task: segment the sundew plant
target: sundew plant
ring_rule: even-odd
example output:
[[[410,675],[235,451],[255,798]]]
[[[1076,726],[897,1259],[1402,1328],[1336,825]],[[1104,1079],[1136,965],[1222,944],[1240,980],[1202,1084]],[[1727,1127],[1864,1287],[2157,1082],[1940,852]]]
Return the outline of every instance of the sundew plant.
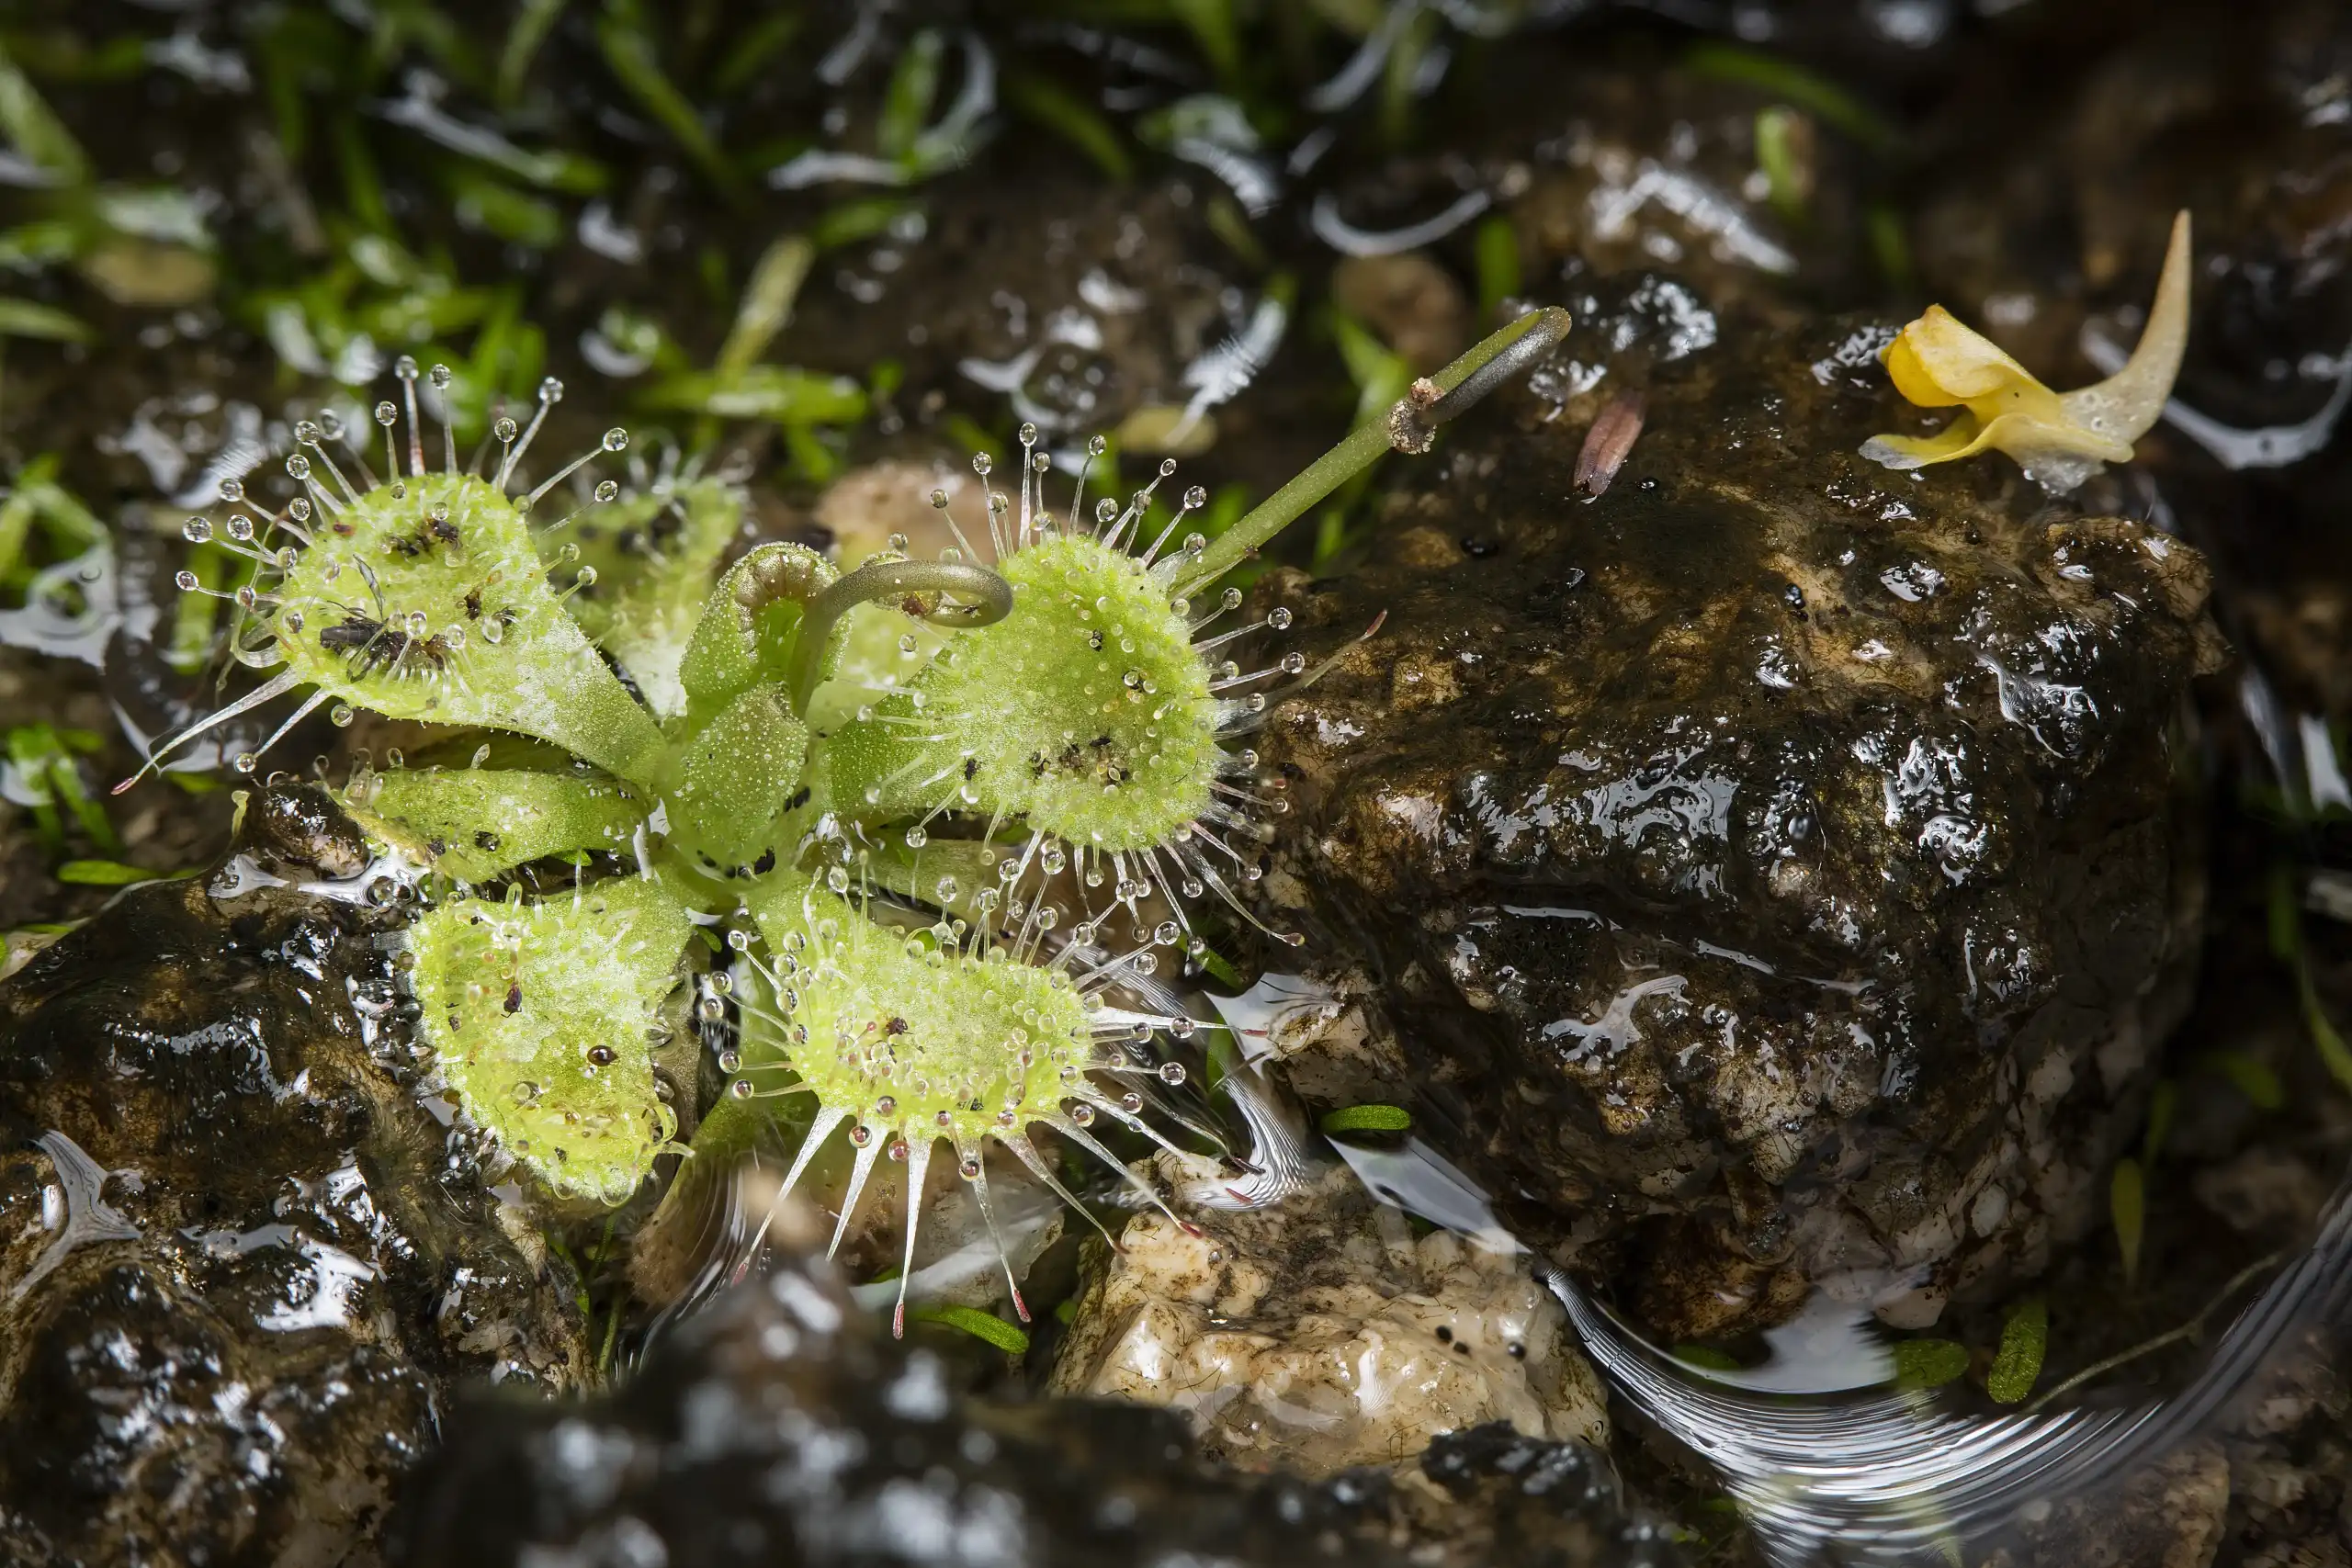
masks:
[[[155,752],[149,767],[220,721],[291,696],[299,705],[239,772],[315,708],[501,734],[460,765],[362,769],[339,794],[385,852],[424,868],[426,902],[400,954],[435,1074],[503,1156],[569,1203],[618,1206],[639,1192],[682,1125],[653,1068],[683,986],[707,1018],[735,1017],[722,1093],[690,1145],[702,1168],[720,1168],[776,1128],[803,1129],[785,1190],[837,1134],[854,1151],[833,1245],[840,1246],[878,1159],[904,1165],[908,1195],[899,1322],[928,1164],[944,1144],[993,1234],[986,1156],[993,1146],[1075,1204],[1033,1137],[1040,1126],[1106,1165],[1148,1203],[1161,1201],[1096,1134],[1107,1119],[1158,1142],[1145,1089],[1183,1079],[1148,1043],[1195,1027],[1136,984],[1169,956],[1203,952],[1203,910],[1277,939],[1250,900],[1279,792],[1247,747],[1273,685],[1306,673],[1302,656],[1278,649],[1282,613],[1247,621],[1224,574],[1385,449],[1425,450],[1434,427],[1556,343],[1566,316],[1544,310],[1506,327],[1331,451],[1211,543],[1188,525],[1204,492],[1173,490],[1171,462],[1128,496],[1085,494],[1102,444],[1059,478],[1026,426],[1011,484],[983,489],[978,513],[946,520],[956,546],[918,560],[899,541],[849,570],[797,544],[763,543],[721,568],[745,508],[734,485],[684,465],[628,490],[595,467],[629,445],[622,429],[529,484],[525,469],[561,385],[546,380],[528,424],[504,417],[462,466],[446,407],[449,372],[400,362],[397,396],[375,406],[382,444],[324,415],[295,424],[288,499],[269,509],[236,482],[184,531],[246,559],[242,586],[180,585],[234,604],[231,654],[265,678]],[[535,897],[517,868],[551,856],[609,869]],[[899,615],[896,642],[849,635],[866,605]],[[820,690],[852,694],[840,721],[813,726]]]

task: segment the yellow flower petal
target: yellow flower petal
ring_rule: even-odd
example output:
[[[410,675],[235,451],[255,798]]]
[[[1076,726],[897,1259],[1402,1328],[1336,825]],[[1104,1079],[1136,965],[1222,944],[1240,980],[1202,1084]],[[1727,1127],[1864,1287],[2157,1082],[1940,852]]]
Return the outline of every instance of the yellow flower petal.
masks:
[[[1874,434],[1860,449],[1860,454],[1892,469],[1908,470],[1974,455],[1986,445],[1984,427],[1973,414],[1963,412],[1943,431],[1921,438],[1894,434]]]
[[[1984,425],[1979,446],[2002,450],[2024,467],[2032,468],[2031,459],[2070,456],[2107,462],[2129,462],[2133,455],[2131,445],[2099,436],[2070,420],[2052,420],[2030,411],[2004,413]]]
[[[1938,305],[1931,305],[1924,314],[1908,324],[1882,356],[1897,389],[1906,400],[1925,408],[1965,404],[2025,389],[2041,389],[2038,381],[2009,355]]]
[[[2054,393],[1993,343],[1936,305],[1910,322],[1881,355],[1894,384],[1905,399],[1920,407],[1964,407],[1947,430],[1922,439],[1887,433],[1872,436],[1860,454],[1894,469],[1909,470],[1996,448],[2013,457],[2034,481],[2058,493],[2075,489],[2107,462],[2131,461],[2132,442],[2159,418],[2179,367],[2187,335],[2190,253],[2188,214],[2184,210],[2177,219],[2147,327],[2131,359],[2114,377],[2071,393]]]

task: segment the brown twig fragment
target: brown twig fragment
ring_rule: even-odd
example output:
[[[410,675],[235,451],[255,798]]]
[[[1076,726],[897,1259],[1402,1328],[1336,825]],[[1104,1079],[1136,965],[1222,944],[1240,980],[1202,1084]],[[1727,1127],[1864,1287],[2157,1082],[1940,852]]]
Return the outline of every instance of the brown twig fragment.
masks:
[[[1640,390],[1621,390],[1602,409],[1589,427],[1576,461],[1573,482],[1576,491],[1590,499],[1604,494],[1628,457],[1644,425],[1645,400]]]

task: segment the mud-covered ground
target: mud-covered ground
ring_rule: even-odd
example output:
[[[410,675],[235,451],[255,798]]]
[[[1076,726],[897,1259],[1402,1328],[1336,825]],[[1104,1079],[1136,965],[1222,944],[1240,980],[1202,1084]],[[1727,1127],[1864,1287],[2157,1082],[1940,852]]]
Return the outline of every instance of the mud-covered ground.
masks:
[[[1329,988],[1337,1021],[1273,1067],[1299,1121],[1387,1106],[1491,1192],[1510,1228],[1671,1344],[1741,1362],[1826,1280],[1883,1276],[1869,1306],[1959,1408],[1992,1412],[2001,1351],[2046,1307],[2039,1392],[2095,1368],[2094,1400],[2177,1387],[2266,1261],[2299,1245],[2352,1138],[2351,536],[2352,20],[2332,4],[1274,5],[837,6],[361,0],[322,6],[0,5],[0,1547],[25,1562],[523,1562],[530,1538],[577,1543],[582,1562],[831,1561],[1154,1561],[1756,1562],[1713,1472],[1609,1397],[1533,1280],[1364,1200],[1337,1169],[1196,1247],[1147,1219],[1119,1258],[1065,1225],[1030,1269],[1026,1352],[920,1323],[904,1362],[799,1262],[629,1369],[658,1308],[629,1243],[651,1200],[590,1220],[535,1209],[419,1083],[389,952],[402,909],[302,895],[363,853],[316,791],[420,732],[309,720],[243,779],[222,764],[277,723],[254,715],[119,797],[142,748],[240,690],[217,638],[232,557],[179,526],[319,406],[364,419],[399,354],[450,365],[467,440],[552,373],[566,385],[542,441],[566,454],[626,423],[634,462],[702,451],[749,485],[752,536],[865,550],[932,525],[919,496],[1032,421],[1057,451],[1104,432],[1126,481],[1173,451],[1214,534],[1408,385],[1529,305],[1566,305],[1577,326],[1529,378],[1314,509],[1245,573],[1326,673],[1277,705],[1258,748],[1287,785],[1262,908],[1311,937],[1302,958],[1220,925],[1218,990],[1286,966]],[[2174,411],[2126,466],[2052,498],[1997,455],[1905,479],[1854,455],[1873,432],[1925,429],[1873,358],[1905,321],[1939,300],[2060,389],[2094,381],[2139,329],[2174,210],[2197,224],[2191,336]],[[1997,1549],[2017,1562],[2352,1563],[2352,1392],[2308,1356],[2137,1494],[2087,1501]],[[849,1282],[879,1278],[894,1239],[855,1237]],[[1188,1420],[1062,1403],[1078,1393],[1170,1405]],[[1595,484],[1591,432],[1634,433]],[[1363,1386],[1391,1375],[1420,1394],[1375,1412]],[[806,1412],[788,1441],[743,1413]]]

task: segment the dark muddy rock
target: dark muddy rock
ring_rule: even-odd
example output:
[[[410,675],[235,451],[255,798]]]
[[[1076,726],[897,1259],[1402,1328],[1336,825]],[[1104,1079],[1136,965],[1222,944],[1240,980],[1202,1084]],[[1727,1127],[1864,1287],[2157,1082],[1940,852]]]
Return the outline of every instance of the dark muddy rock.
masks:
[[[1591,70],[1562,98],[1576,110],[1525,149],[1525,191],[1510,209],[1525,274],[1538,294],[1552,281],[1673,268],[1721,306],[1770,307],[1794,299],[1845,302],[1878,292],[1860,237],[1866,155],[1851,138],[1752,85],[1701,78],[1679,70]],[[1781,148],[1770,157],[1758,147],[1759,126]],[[1764,172],[1768,164],[1781,169],[1779,183]]]
[[[1436,1438],[1420,1459],[1422,1472],[1459,1506],[1450,1522],[1455,1530],[1449,1561],[1514,1564],[1518,1568],[1564,1568],[1590,1562],[1619,1562],[1666,1568],[1680,1557],[1663,1542],[1657,1524],[1637,1515],[1627,1517],[1620,1484],[1597,1451],[1579,1445],[1533,1439],[1499,1421]]]
[[[243,845],[257,855],[277,863],[309,869],[328,879],[345,880],[359,876],[371,860],[366,837],[340,809],[328,791],[318,784],[283,783],[260,792],[251,802]]]
[[[803,1257],[730,1293],[659,1348],[627,1388],[604,1400],[562,1410],[485,1398],[452,1427],[452,1441],[418,1478],[388,1537],[391,1563],[451,1568],[548,1562],[697,1564],[968,1562],[1003,1565],[1213,1562],[1236,1564],[1488,1562],[1487,1544],[1529,1542],[1536,1551],[1510,1561],[1591,1568],[1632,1568],[1677,1561],[1655,1523],[1627,1508],[1600,1456],[1577,1446],[1527,1440],[1501,1427],[1440,1440],[1426,1463],[1435,1485],[1392,1486],[1386,1475],[1354,1471],[1325,1483],[1218,1469],[1198,1459],[1182,1422],[1167,1413],[1091,1400],[994,1404],[959,1395],[945,1363],[926,1349],[903,1352],[880,1338],[820,1262]]]
[[[191,880],[131,888],[98,919],[39,953],[0,993],[0,1556],[21,1562],[323,1565],[376,1562],[372,1535],[400,1475],[430,1447],[453,1380],[497,1380],[557,1390],[581,1382],[589,1366],[570,1291],[548,1273],[536,1231],[508,1215],[435,1114],[413,1094],[379,915],[266,885],[231,897]],[[333,850],[336,833],[297,801],[263,800],[256,818],[277,825],[281,865],[294,825]]]
[[[2182,717],[2189,677],[2221,660],[2196,552],[2132,523],[2051,505],[1999,457],[1899,478],[1853,455],[1901,416],[1871,356],[1893,325],[1850,321],[1770,332],[1719,321],[1669,279],[1645,277],[1593,307],[1533,384],[1458,427],[1442,456],[1403,476],[1373,561],[1343,580],[1277,579],[1317,655],[1388,615],[1318,685],[1276,711],[1260,749],[1292,782],[1275,894],[1311,907],[1330,952],[1364,951],[1423,1107],[1541,1231],[1624,1244],[1607,1254],[1650,1319],[1678,1336],[1724,1335],[1776,1319],[1826,1275],[1855,1274],[1891,1324],[1924,1326],[1954,1292],[1996,1287],[2101,1213],[2099,1173],[2137,1106],[2151,1053],[2183,1008],[2202,894]],[[1580,443],[1604,399],[1646,383],[1646,423],[1607,492],[1586,502],[1572,485]],[[1719,342],[1687,355],[1659,351],[1697,310]]]

